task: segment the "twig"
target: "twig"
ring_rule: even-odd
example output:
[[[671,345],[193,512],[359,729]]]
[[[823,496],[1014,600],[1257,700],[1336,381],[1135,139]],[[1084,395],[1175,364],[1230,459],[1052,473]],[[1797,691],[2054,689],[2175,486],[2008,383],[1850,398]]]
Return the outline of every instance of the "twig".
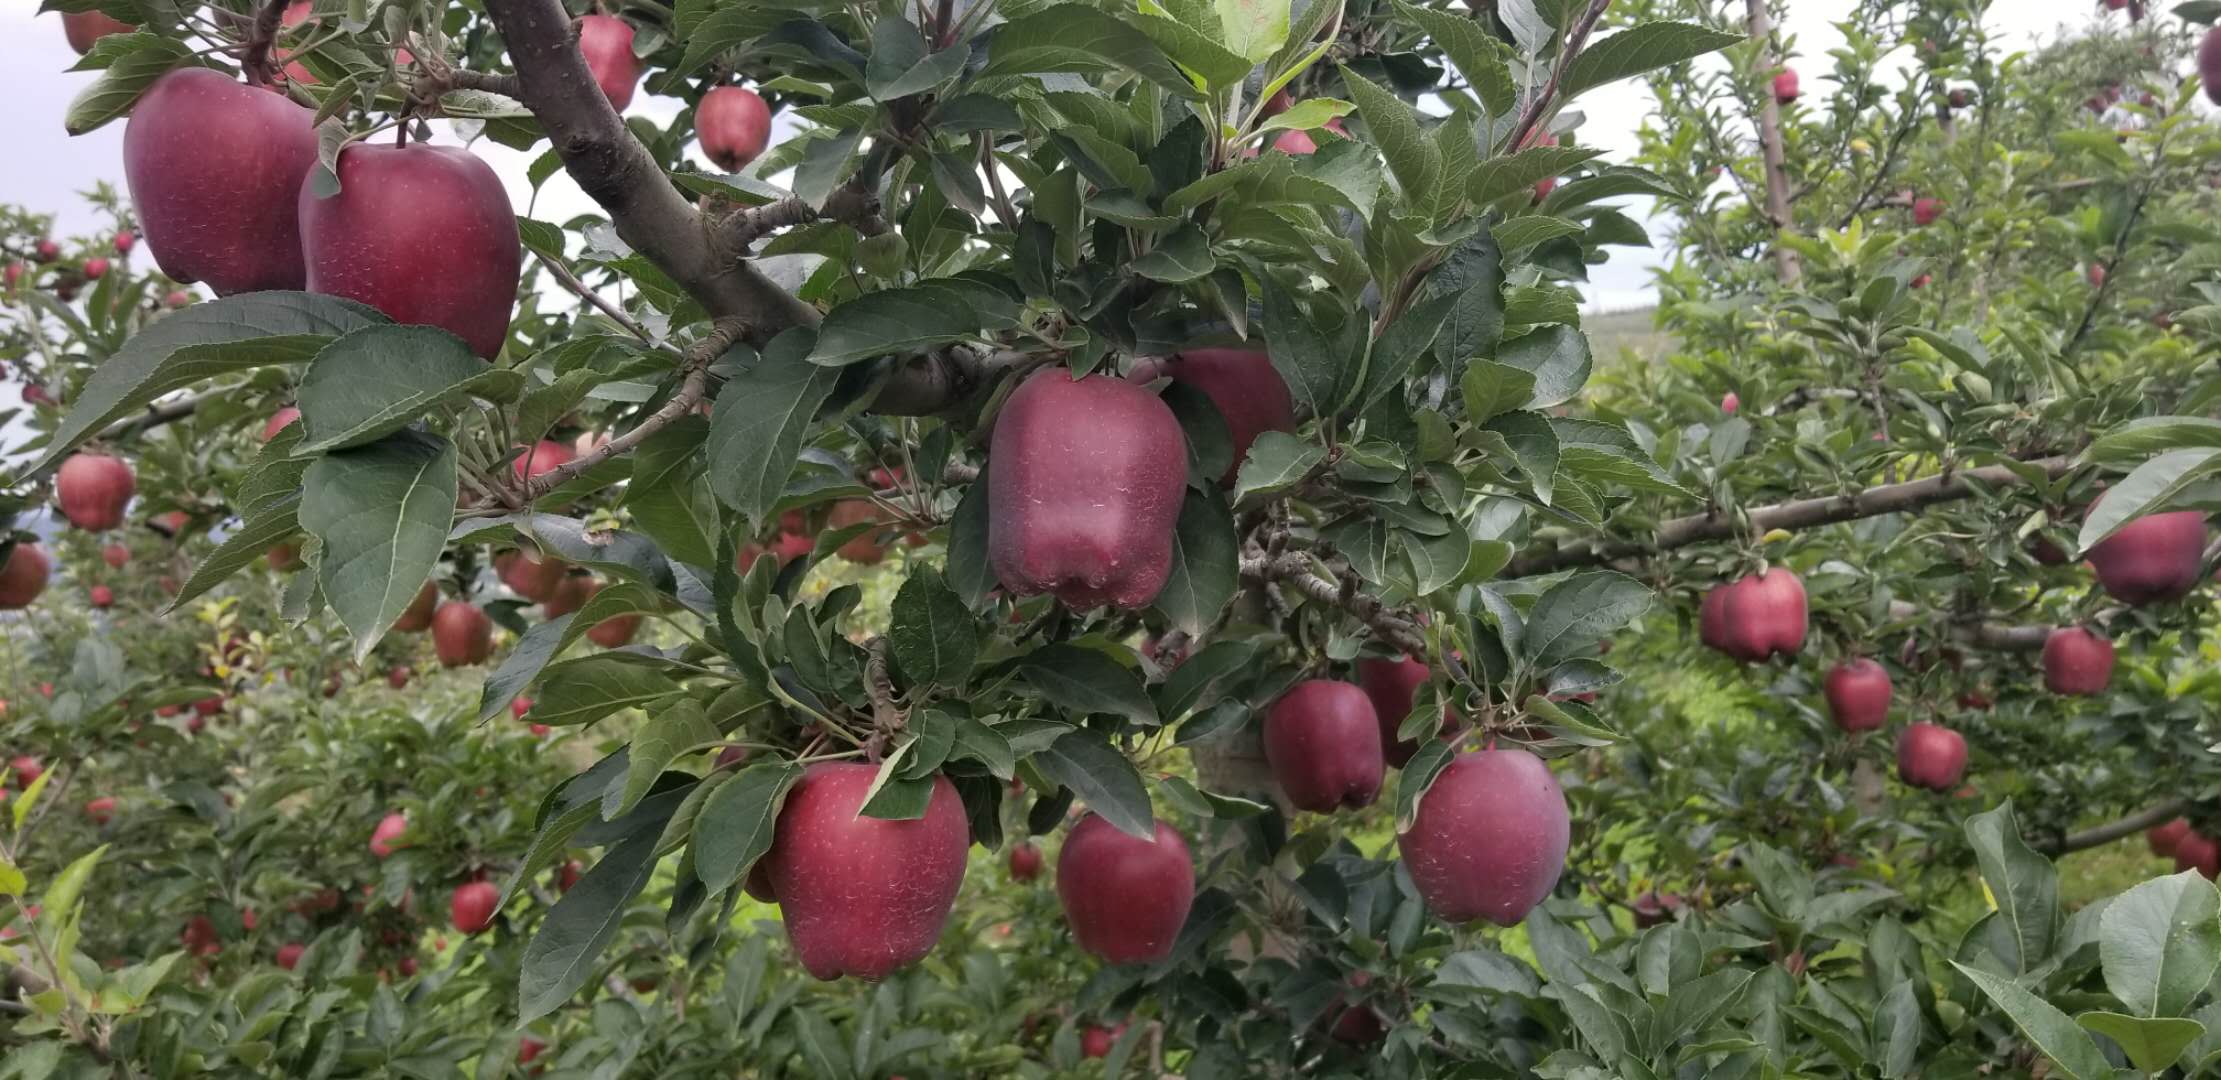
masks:
[[[2118,820],[2067,834],[2054,843],[2040,843],[2033,845],[2039,853],[2055,856],[2094,848],[2143,831],[2183,815],[2193,808],[2190,800],[2174,797]]]
[[[706,336],[689,347],[681,361],[681,386],[664,405],[632,429],[562,465],[527,480],[520,489],[524,503],[532,503],[559,486],[624,453],[689,414],[706,396],[708,385],[707,367],[737,340],[742,330],[736,320],[720,320]]]
[[[1299,552],[1285,552],[1276,556],[1256,555],[1241,560],[1240,576],[1259,582],[1288,584],[1316,602],[1342,608],[1368,626],[1382,640],[1410,656],[1424,656],[1428,652],[1417,622],[1357,587],[1362,582],[1345,568],[1337,578],[1322,577],[1316,572],[1311,557]]]
[[[550,258],[536,250],[532,253],[569,291],[591,304],[613,320],[642,342],[653,343],[653,339],[643,326],[617,306],[588,287],[566,266],[559,260]]]
[[[1526,139],[1539,123],[1553,100],[1564,77],[1585,46],[1586,41],[1609,4],[1611,0],[1590,0],[1587,7],[1566,34],[1555,62],[1541,91],[1528,101],[1505,146],[1514,150],[1524,145]]]
[[[1786,161],[1778,102],[1767,87],[1761,86],[1762,98],[1757,123],[1759,129],[1766,196],[1766,217],[1777,234],[1772,245],[1778,281],[1785,286],[1794,286],[1801,276],[1801,266],[1794,250],[1780,242],[1778,233],[1791,231],[1792,219]],[[1761,73],[1780,64],[1771,49],[1772,26],[1766,0],[1746,0],[1749,36],[1762,46],[1753,54]]]
[[[259,84],[266,85],[274,80],[277,65],[271,63],[271,49],[289,0],[263,0],[248,33],[245,52],[242,58],[242,67],[252,80]]]

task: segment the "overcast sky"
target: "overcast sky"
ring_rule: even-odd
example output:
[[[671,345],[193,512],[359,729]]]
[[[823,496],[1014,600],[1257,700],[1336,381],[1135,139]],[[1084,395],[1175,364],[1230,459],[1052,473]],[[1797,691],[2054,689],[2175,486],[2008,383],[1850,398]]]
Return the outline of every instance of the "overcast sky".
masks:
[[[0,7],[0,69],[11,73],[13,104],[0,112],[0,145],[5,147],[9,166],[0,172],[0,201],[58,215],[57,233],[67,235],[91,231],[100,220],[76,194],[104,178],[122,188],[121,120],[83,137],[70,138],[61,127],[70,99],[96,78],[95,73],[67,73],[76,58],[65,42],[58,15],[35,17],[31,3],[13,2]],[[1631,80],[1593,91],[1578,103],[1588,119],[1580,140],[1622,158],[1634,149],[1635,133],[1650,104],[1644,84]],[[1832,24],[1847,17],[1855,0],[1793,0],[1787,24],[1803,60],[1805,93],[1828,94],[1831,85],[1817,73],[1833,68],[1824,51],[1842,43]],[[1596,269],[1588,294],[1591,310],[1619,309],[1648,303],[1655,253],[1615,247],[1611,264]],[[1992,6],[1991,22],[2009,48],[2027,47],[2063,20],[2086,18],[2098,5],[2081,0],[2026,1]],[[532,216],[556,222],[595,208],[560,171],[544,186]],[[524,176],[531,157],[482,140],[476,149],[497,168],[521,213],[532,195]],[[668,121],[680,108],[678,101],[642,93],[636,96],[630,111]],[[1665,233],[1671,222],[1652,219],[1653,235]],[[774,136],[782,139],[788,131],[783,119]],[[441,123],[442,141],[453,141]]]

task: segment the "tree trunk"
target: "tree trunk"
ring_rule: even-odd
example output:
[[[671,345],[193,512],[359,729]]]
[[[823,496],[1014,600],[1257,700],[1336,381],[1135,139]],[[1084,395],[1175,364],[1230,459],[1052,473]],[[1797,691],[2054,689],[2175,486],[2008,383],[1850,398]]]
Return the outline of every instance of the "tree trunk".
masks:
[[[1792,219],[1779,107],[1767,82],[1780,63],[1772,53],[1770,39],[1772,26],[1766,0],[1746,0],[1749,34],[1758,45],[1755,62],[1761,81],[1762,105],[1757,118],[1765,180],[1765,214],[1777,234],[1792,230]],[[1772,250],[1779,282],[1786,286],[1795,285],[1801,277],[1800,263],[1794,251],[1779,242],[1778,236]]]

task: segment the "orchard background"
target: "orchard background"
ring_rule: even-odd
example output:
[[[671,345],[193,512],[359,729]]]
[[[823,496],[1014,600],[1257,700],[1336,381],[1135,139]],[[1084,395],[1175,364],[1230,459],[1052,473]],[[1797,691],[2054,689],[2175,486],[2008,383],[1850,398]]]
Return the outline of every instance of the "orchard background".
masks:
[[[2032,49],[1999,41],[1997,16],[1966,0],[1858,3],[1825,54],[1802,48],[1763,2],[1219,3],[390,3],[47,0],[37,32],[68,36],[96,77],[54,125],[121,129],[125,186],[87,192],[98,227],[57,232],[48,205],[0,208],[0,360],[22,387],[4,496],[0,1076],[1742,1076],[2209,1075],[2221,1060],[2221,705],[2209,514],[2221,508],[2221,250],[2208,81],[2221,85],[2220,3],[2097,5]],[[1591,274],[1642,247],[1658,250],[1654,348],[1622,353],[1583,332]],[[534,191],[562,172],[594,208],[559,221],[512,202],[477,150],[523,152]],[[1583,105],[1637,84],[1649,111],[1632,155],[1597,152]]]

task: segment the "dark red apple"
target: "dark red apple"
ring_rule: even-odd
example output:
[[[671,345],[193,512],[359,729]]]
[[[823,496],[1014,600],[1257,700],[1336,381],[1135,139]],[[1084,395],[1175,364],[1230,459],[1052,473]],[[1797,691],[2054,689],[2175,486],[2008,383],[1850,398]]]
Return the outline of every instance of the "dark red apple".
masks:
[[[2057,627],[2047,635],[2042,651],[2042,662],[2045,686],[2050,692],[2063,695],[2086,696],[2101,693],[2108,687],[2115,662],[2115,649],[2111,642],[2083,627]]]
[[[0,610],[17,610],[28,606],[44,591],[50,571],[50,564],[43,552],[34,544],[18,542],[11,549],[5,565],[0,567]]]
[[[1880,663],[1870,658],[1858,657],[1833,666],[1824,678],[1824,696],[1835,724],[1844,732],[1861,732],[1880,729],[1886,722],[1893,689],[1890,676]]]
[[[566,861],[558,870],[558,884],[560,892],[566,893],[577,884],[583,874],[583,868],[580,862],[574,859]]]
[[[1901,735],[1897,747],[1899,778],[1909,785],[1944,792],[1957,787],[1965,774],[1968,750],[1964,738],[1957,732],[1930,722],[1917,722],[1908,726]]]
[[[621,113],[628,107],[642,70],[642,63],[633,51],[634,30],[620,18],[590,13],[577,20],[577,36],[580,51],[592,75],[614,109]]]
[[[112,241],[113,248],[120,255],[128,255],[134,247],[136,242],[136,234],[127,228],[115,234]]]
[[[451,668],[482,663],[491,655],[493,623],[483,610],[463,600],[450,600],[438,606],[434,613],[431,628],[436,655],[443,666]]]
[[[1368,1046],[1380,1042],[1386,1033],[1387,1027],[1381,1016],[1372,1006],[1361,1003],[1353,1005],[1338,994],[1324,1015],[1328,1020],[1328,1031],[1331,1038],[1338,1042],[1353,1046]]]
[[[18,755],[9,762],[9,769],[19,786],[27,787],[39,779],[45,772],[43,764],[36,758],[29,755]]]
[[[374,828],[369,844],[372,854],[382,859],[392,854],[400,846],[393,842],[408,830],[408,819],[403,813],[395,812],[384,816]]]
[[[56,498],[62,513],[75,527],[89,531],[102,531],[122,524],[125,509],[136,490],[135,476],[129,464],[119,458],[96,453],[80,452],[64,461],[56,476]]]
[[[1181,836],[1162,821],[1155,822],[1154,841],[1132,837],[1091,812],[1074,825],[1059,854],[1056,870],[1057,893],[1076,942],[1082,950],[1113,964],[1144,963],[1162,959],[1171,953],[1193,902],[1196,880],[1189,850]]]
[[[1398,838],[1400,852],[1427,909],[1447,922],[1462,923],[1484,917],[1502,926],[1515,926],[1552,891],[1563,869],[1570,838],[1570,818],[1563,794],[1546,762],[1524,749],[1479,750],[1455,757],[1421,798],[1412,828]]]
[[[390,688],[397,690],[405,689],[410,682],[411,672],[408,667],[401,665],[395,665],[389,669],[387,680]]]
[[[43,238],[36,242],[33,250],[35,259],[41,263],[51,263],[59,257],[60,247],[56,242],[49,238]]]
[[[1647,929],[1671,920],[1685,905],[1680,895],[1675,893],[1662,893],[1652,890],[1639,895],[1630,906],[1636,929]]]
[[[1356,661],[1357,684],[1363,689],[1376,714],[1386,763],[1401,768],[1419,747],[1418,741],[1400,741],[1397,736],[1404,719],[1410,715],[1417,689],[1429,679],[1429,668],[1421,661],[1407,657],[1395,660],[1369,658]]]
[[[1921,197],[1914,200],[1912,204],[1913,218],[1917,226],[1926,227],[1941,218],[1945,205],[1941,200],[1931,197]]]
[[[737,171],[761,155],[767,146],[771,128],[771,115],[764,100],[752,90],[736,86],[718,86],[705,93],[696,108],[695,128],[703,152],[718,167],[728,172]]]
[[[826,514],[826,530],[831,531],[868,523],[878,523],[888,520],[889,515],[868,499],[847,499],[836,502]],[[876,565],[884,559],[886,549],[879,539],[886,530],[872,529],[864,532],[843,543],[834,553],[845,560],[858,565]]]
[[[100,796],[87,801],[83,807],[85,815],[96,825],[107,825],[112,818],[117,805],[117,800],[109,796]]]
[[[1706,597],[1700,613],[1700,637],[1704,644],[1744,662],[1761,662],[1775,654],[1793,654],[1801,649],[1808,625],[1807,596],[1800,580],[1789,570],[1777,566],[1713,589]]]
[[[1029,376],[1004,404],[994,427],[988,498],[990,560],[1004,590],[1018,597],[1049,593],[1070,608],[1141,608],[1154,600],[1170,576],[1174,534],[1185,486],[1186,452],[1183,434],[1173,413],[1159,398],[1131,382],[1099,374],[1075,379],[1062,367],[1047,367]]]
[[[130,558],[130,552],[128,547],[120,543],[112,543],[103,547],[102,552],[103,561],[112,569],[120,569],[128,563]]]
[[[1164,376],[1194,388],[1209,398],[1226,422],[1231,439],[1233,459],[1220,481],[1226,488],[1234,485],[1240,465],[1258,436],[1267,431],[1293,431],[1296,425],[1294,405],[1286,383],[1263,350],[1238,348],[1204,348],[1187,350],[1161,361],[1145,361],[1134,368],[1128,378],[1142,385]]]
[[[590,641],[599,646],[610,649],[620,648],[630,643],[637,633],[643,617],[638,614],[613,616],[598,623],[585,632]],[[603,587],[601,582],[594,582],[587,594],[589,598]]]
[[[2210,880],[2221,874],[2221,847],[2214,840],[2192,830],[2177,841],[2173,854],[2176,871],[2181,872],[2194,869]]]
[[[1773,76],[1771,87],[1774,98],[1779,105],[1787,105],[1795,101],[1800,96],[1799,77],[1795,70],[1785,68]]]
[[[1314,678],[1298,683],[1272,705],[1264,722],[1263,747],[1274,778],[1295,808],[1317,812],[1368,806],[1378,797],[1385,770],[1379,719],[1365,691],[1353,683]]]
[[[109,267],[108,259],[101,257],[94,257],[86,260],[83,265],[82,272],[86,280],[92,281],[98,280],[105,275]]]
[[[290,971],[295,969],[301,957],[305,952],[305,946],[299,943],[289,943],[280,946],[276,951],[275,960],[276,964],[285,970]]]
[[[1128,1028],[1128,1022],[1122,1021],[1114,1027],[1092,1024],[1084,1025],[1079,1035],[1083,1057],[1090,1059],[1100,1059],[1108,1056],[1118,1040]]]
[[[206,914],[197,914],[190,917],[179,936],[187,952],[204,956],[213,956],[221,951],[220,937],[213,921]]]
[[[80,55],[86,54],[100,38],[112,34],[131,33],[137,28],[133,25],[125,23],[97,10],[79,12],[63,12],[62,17],[66,39],[71,48]]]
[[[2147,842],[2153,855],[2163,857],[2173,856],[2180,841],[2191,832],[2191,824],[2186,817],[2178,817],[2146,831]]]
[[[534,1061],[545,1048],[547,1044],[528,1036],[520,1039],[516,1061],[520,1064],[529,1064]]]
[[[489,881],[472,881],[458,886],[451,897],[450,918],[452,927],[463,934],[476,934],[490,926],[498,909],[499,889]]]
[[[306,185],[298,193],[299,230],[308,290],[365,302],[400,323],[436,325],[457,335],[479,356],[491,359],[503,349],[520,277],[522,253],[517,226],[505,189],[493,169],[468,150],[419,143],[398,147],[357,142],[342,150],[338,159],[339,194],[321,199]]]
[[[2221,105],[2221,27],[2214,27],[2203,35],[2196,53],[2196,66],[2200,76],[2203,92],[2210,102]]]
[[[953,784],[936,775],[924,816],[910,820],[885,820],[860,814],[879,768],[859,762],[821,762],[810,766],[789,794],[776,822],[773,844],[763,859],[797,958],[812,976],[826,981],[848,975],[876,981],[929,953],[946,923],[963,878],[970,839],[967,815]]]
[[[299,219],[283,209],[299,196],[318,153],[312,111],[268,90],[247,86],[208,68],[186,65],[161,76],[134,105],[124,136],[124,169],[140,226],[162,272],[182,282],[204,281],[220,296],[266,289],[302,289],[307,279]]]
[[[1025,882],[1034,880],[1042,869],[1043,857],[1038,847],[1029,842],[1020,842],[1011,846],[1007,857],[1009,874],[1014,881]]]
[[[2132,607],[2176,600],[2188,594],[2197,584],[2206,534],[2204,515],[2199,511],[2175,511],[2151,514],[2135,519],[2085,552],[2101,587],[2112,597]]]
[[[392,631],[406,633],[420,632],[430,627],[438,597],[438,590],[431,581],[426,581],[410,604],[392,626]]]
[[[88,602],[94,609],[106,609],[112,606],[114,602],[114,592],[108,585],[94,585],[88,592]]]

